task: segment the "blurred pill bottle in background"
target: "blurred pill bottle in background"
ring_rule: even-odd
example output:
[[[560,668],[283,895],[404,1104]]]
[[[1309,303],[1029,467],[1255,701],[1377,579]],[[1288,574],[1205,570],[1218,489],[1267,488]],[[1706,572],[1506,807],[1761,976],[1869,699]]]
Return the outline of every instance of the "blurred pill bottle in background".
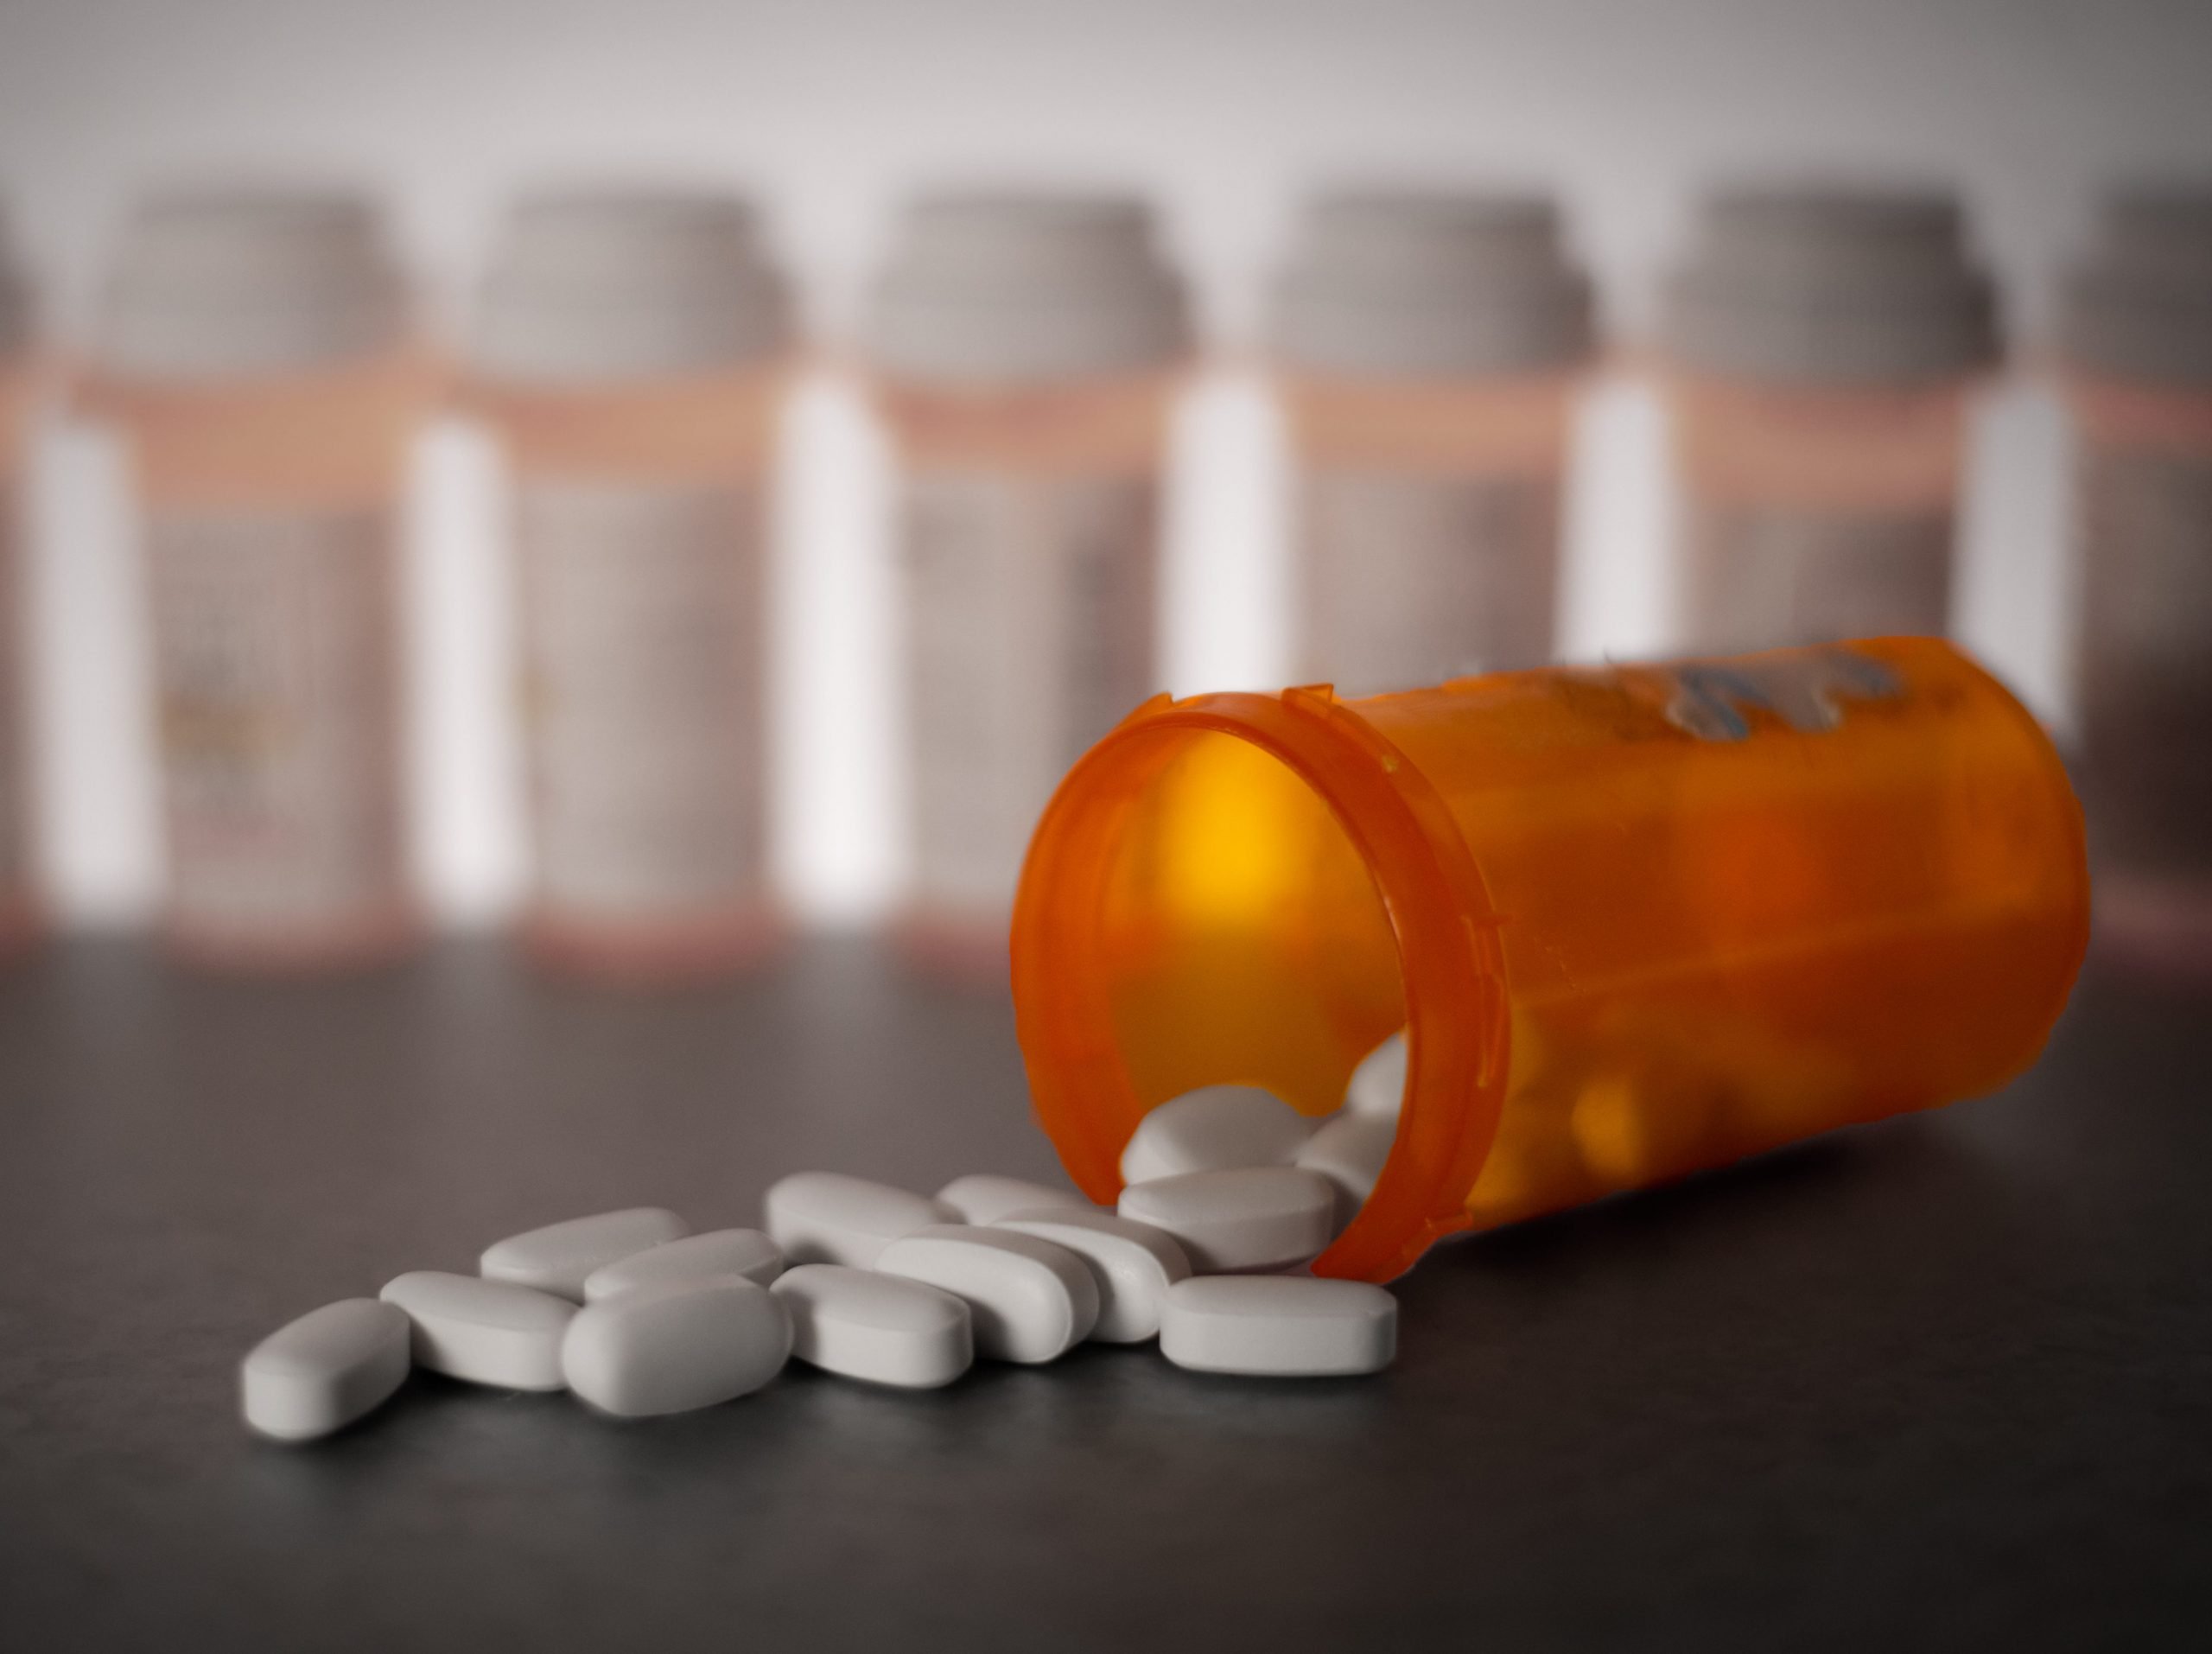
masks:
[[[917,956],[955,968],[1002,968],[1014,889],[1031,829],[1062,773],[1093,741],[1160,685],[1156,618],[1166,428],[1190,347],[1185,292],[1156,248],[1152,215],[1143,202],[1115,195],[989,194],[927,197],[911,207],[873,295],[868,340],[872,378],[904,472],[899,510],[911,870],[900,936]]]
[[[0,958],[27,946],[39,928],[29,752],[27,621],[24,607],[24,459],[38,385],[30,292],[16,263],[4,220],[0,222]]]
[[[499,431],[511,470],[523,735],[534,875],[524,931],[531,951],[550,963],[592,974],[658,978],[711,974],[756,958],[777,936],[767,850],[769,476],[791,348],[790,302],[747,200],[719,192],[613,188],[542,194],[516,205],[491,261],[472,338],[468,401]]]
[[[1275,293],[1272,333],[1298,467],[1297,677],[1354,695],[1542,664],[1554,654],[1563,477],[1576,392],[1592,353],[1591,283],[1565,253],[1555,207],[1540,196],[1370,190],[1329,194],[1313,203]]]
[[[2199,972],[2212,969],[2212,184],[2118,192],[2106,200],[2098,240],[2065,281],[2060,313],[2059,366],[2077,434],[2076,533],[2080,557],[2075,659],[2080,773],[2088,815],[2101,941],[2132,957]]]
[[[401,742],[400,499],[410,445],[435,390],[429,362],[414,344],[405,289],[373,204],[354,194],[285,187],[172,190],[149,196],[126,226],[111,271],[82,393],[85,408],[120,429],[137,494],[153,645],[152,681],[167,856],[166,930],[180,954],[204,963],[245,968],[324,967],[387,957],[412,940],[419,923],[410,879]]]
[[[1888,634],[1943,634],[1950,625],[1965,406],[1973,379],[1994,362],[1997,338],[1992,285],[1968,258],[1959,204],[1947,194],[1838,188],[1750,188],[1718,192],[1706,200],[1690,257],[1666,285],[1659,374],[1666,393],[1682,507],[1678,524],[1677,636],[1686,649],[1726,651]]]

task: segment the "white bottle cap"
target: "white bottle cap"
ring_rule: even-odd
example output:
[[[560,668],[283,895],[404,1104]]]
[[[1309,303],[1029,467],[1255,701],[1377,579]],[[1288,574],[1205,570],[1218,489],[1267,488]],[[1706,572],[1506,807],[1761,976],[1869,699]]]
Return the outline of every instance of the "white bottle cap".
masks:
[[[2212,386],[2212,181],[2196,185],[2145,185],[2115,191],[2102,204],[2101,234],[2089,258],[2069,273],[2063,289],[2059,331],[2062,353],[2076,367],[2120,377],[2197,388]]]
[[[1413,378],[1512,373],[1563,367],[1587,359],[1593,339],[1591,282],[1565,253],[1556,207],[1541,196],[1475,192],[1426,192],[1368,189],[1327,194],[1311,203],[1294,251],[1275,289],[1273,328],[1276,349],[1297,367],[1329,372]]]
[[[478,312],[472,350],[478,371],[489,378],[524,382],[594,383],[698,372],[763,360],[785,349],[791,334],[790,298],[784,281],[767,259],[752,206],[739,196],[715,192],[639,188],[549,191],[516,204],[492,260]]]
[[[1141,200],[1114,195],[964,193],[925,198],[909,207],[893,252],[874,291],[868,334],[877,366],[893,379],[973,385],[1052,380],[1133,371],[1168,364],[1188,348],[1190,328],[1183,285],[1158,254],[1150,211]]]
[[[1954,377],[1989,364],[1998,351],[1991,283],[1967,256],[1960,205],[1945,194],[1859,188],[1752,187],[1723,191],[1707,198],[1691,257],[1666,285],[1662,328],[1667,346],[1679,361],[1700,372],[1756,380],[1845,385],[1907,383]]]
[[[17,259],[7,218],[0,215],[0,356],[16,355],[28,347],[34,331],[35,320],[30,287]]]
[[[285,188],[219,188],[165,190],[144,199],[126,227],[105,296],[97,338],[97,355],[111,372],[157,379],[221,378],[313,368],[372,353],[398,342],[407,324],[405,283],[385,243],[382,223],[374,203],[350,192]]]

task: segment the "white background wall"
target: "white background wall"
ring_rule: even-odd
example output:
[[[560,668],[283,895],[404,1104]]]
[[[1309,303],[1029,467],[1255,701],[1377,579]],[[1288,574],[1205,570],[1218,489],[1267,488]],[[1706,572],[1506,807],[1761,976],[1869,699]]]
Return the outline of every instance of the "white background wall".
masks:
[[[354,177],[385,188],[438,321],[454,315],[502,198],[514,184],[567,174],[671,169],[758,185],[823,337],[840,334],[901,192],[931,179],[1069,178],[1141,185],[1159,198],[1221,354],[1178,439],[1185,487],[1173,528],[1169,665],[1176,690],[1272,684],[1282,661],[1278,463],[1265,398],[1237,359],[1300,188],[1338,173],[1508,176],[1558,187],[1621,334],[1634,335],[1700,181],[1722,173],[1813,168],[1950,180],[1963,187],[2024,341],[2045,322],[2054,270],[2082,235],[2093,188],[2120,173],[2212,169],[2212,4],[1976,0],[1758,4],[1748,0],[1101,3],[823,0],[786,6],[658,1],[0,0],[0,188],[64,340],[85,317],[99,258],[133,187],[146,177],[235,169]],[[785,879],[805,912],[840,919],[875,911],[898,876],[882,455],[849,392],[819,384],[794,409],[779,592],[779,833]],[[157,880],[129,519],[110,452],[92,433],[54,424],[36,453],[33,603],[42,824],[52,882],[66,913],[95,922],[143,914]],[[448,425],[423,443],[414,574],[418,815],[424,870],[441,912],[460,922],[497,917],[520,873],[505,690],[496,474],[480,440]],[[2013,383],[1985,408],[1967,510],[1964,633],[2048,714],[2063,715],[2063,427],[2045,398]],[[1655,410],[1619,385],[1593,399],[1573,499],[1567,642],[1582,655],[1656,644],[1665,506]]]

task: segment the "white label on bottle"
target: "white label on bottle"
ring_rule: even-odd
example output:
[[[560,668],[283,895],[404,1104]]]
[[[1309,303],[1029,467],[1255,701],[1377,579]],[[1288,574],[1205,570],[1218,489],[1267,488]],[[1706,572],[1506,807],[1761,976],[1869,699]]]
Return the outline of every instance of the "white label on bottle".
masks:
[[[1541,665],[1552,653],[1557,587],[1559,514],[1557,479],[1525,476],[1445,476],[1324,470],[1306,487],[1302,546],[1306,639],[1302,678],[1331,683],[1346,697],[1424,686],[1478,672]]]
[[[1716,504],[1704,506],[1692,520],[1683,620],[1693,646],[1722,652],[1834,642],[1882,635],[1944,635],[1948,621],[1955,521],[1948,509],[1894,514],[1823,512],[1800,508]]]
[[[2200,455],[2152,448],[2126,448],[2093,451],[2085,476],[2082,506],[2088,567],[2085,571],[2086,632],[2093,654],[2107,650],[2135,665],[2175,668],[2201,680],[2212,678],[2212,461]]]
[[[378,916],[402,898],[404,878],[398,775],[393,528],[387,511],[357,508],[170,514],[155,518],[147,535],[173,912],[184,926],[283,938],[302,930]]]
[[[24,696],[26,686],[24,664],[19,652],[22,621],[19,604],[19,566],[15,496],[0,486],[0,908],[24,891],[31,877]]]
[[[994,922],[1008,907],[1033,825],[1061,776],[1084,751],[1155,690],[1156,492],[1149,479],[1126,476],[1031,477],[928,472],[911,480],[905,506],[915,896],[930,911]]]
[[[763,647],[765,576],[760,493],[751,487],[646,485],[535,480],[519,496],[524,715],[541,900],[555,916],[624,922],[677,920],[758,899],[765,880]]]

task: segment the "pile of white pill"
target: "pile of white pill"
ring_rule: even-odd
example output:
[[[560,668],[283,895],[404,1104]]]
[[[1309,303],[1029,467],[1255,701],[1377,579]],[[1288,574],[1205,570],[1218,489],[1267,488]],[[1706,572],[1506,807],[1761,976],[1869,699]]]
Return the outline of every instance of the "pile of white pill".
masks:
[[[509,1237],[483,1251],[476,1275],[412,1271],[388,1282],[377,1299],[350,1299],[310,1312],[262,1341],[242,1364],[243,1413],[264,1435],[296,1442],[329,1434],[374,1409],[417,1367],[509,1390],[570,1391],[602,1412],[625,1419],[683,1412],[734,1399],[766,1386],[791,1357],[842,1377],[904,1388],[933,1388],[957,1379],[976,1358],[1025,1364],[1049,1363],[1086,1339],[1125,1344],[1156,1339],[1168,1361],[1195,1371],[1268,1376],[1349,1375],[1380,1371],[1395,1354],[1395,1301],[1381,1288],[1305,1273],[1371,1193],[1394,1138],[1406,1064],[1402,1034],[1361,1063],[1338,1112],[1316,1122],[1256,1086],[1211,1085],[1162,1104],[1143,1119],[1121,1157],[1126,1186],[1113,1212],[1067,1191],[995,1174],[962,1176],[930,1197],[836,1173],[798,1173],[769,1188],[763,1227],[695,1233],[671,1211],[643,1207],[594,1215]]]

